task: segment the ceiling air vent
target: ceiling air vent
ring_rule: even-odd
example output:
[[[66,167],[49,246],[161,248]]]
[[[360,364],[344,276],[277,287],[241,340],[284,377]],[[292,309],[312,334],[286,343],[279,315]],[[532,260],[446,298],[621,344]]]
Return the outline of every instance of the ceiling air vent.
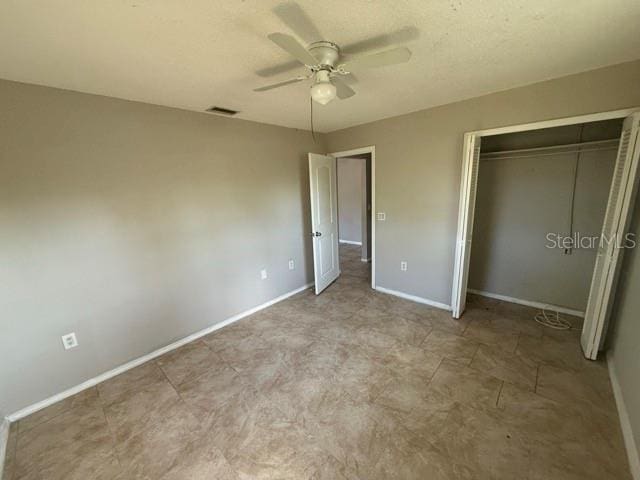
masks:
[[[214,106],[207,109],[206,112],[222,115],[228,116],[232,116],[237,115],[238,111],[220,107],[216,106]]]

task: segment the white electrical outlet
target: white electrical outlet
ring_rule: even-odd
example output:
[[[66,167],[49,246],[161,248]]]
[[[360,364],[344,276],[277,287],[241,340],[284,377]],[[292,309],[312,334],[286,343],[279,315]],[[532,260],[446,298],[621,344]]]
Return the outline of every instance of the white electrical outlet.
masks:
[[[267,279],[268,276],[267,271],[268,270],[264,269],[260,271],[261,277],[262,281],[263,280]]]
[[[74,332],[61,336],[63,344],[63,345],[65,349],[66,350],[77,347],[78,346],[78,342],[76,336]]]
[[[295,266],[294,261],[293,259],[290,259],[288,263],[289,270],[294,270]]]
[[[405,261],[401,261],[400,266],[401,271],[407,271],[407,262]]]
[[[385,221],[386,219],[386,213],[384,212],[378,212],[376,215],[377,220],[380,221]]]

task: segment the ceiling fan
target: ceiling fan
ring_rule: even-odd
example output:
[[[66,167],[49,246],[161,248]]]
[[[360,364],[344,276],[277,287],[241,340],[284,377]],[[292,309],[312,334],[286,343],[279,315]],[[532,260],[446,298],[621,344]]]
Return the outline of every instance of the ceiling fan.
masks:
[[[314,40],[306,47],[291,35],[283,33],[272,33],[268,35],[269,39],[292,56],[297,61],[292,65],[286,65],[263,70],[277,72],[304,65],[309,72],[285,81],[254,89],[257,93],[312,79],[310,90],[311,98],[318,103],[325,105],[335,98],[344,99],[351,97],[356,93],[344,80],[348,79],[352,82],[356,79],[351,74],[366,69],[404,63],[410,59],[411,51],[405,47],[399,47],[377,53],[365,55],[349,56],[335,43],[322,39],[321,35],[298,5],[294,3],[284,3],[275,8],[274,12],[301,38]],[[362,41],[349,47],[352,51],[367,46],[375,47],[375,45],[414,35],[414,30],[409,28],[399,31],[400,35],[385,35]]]

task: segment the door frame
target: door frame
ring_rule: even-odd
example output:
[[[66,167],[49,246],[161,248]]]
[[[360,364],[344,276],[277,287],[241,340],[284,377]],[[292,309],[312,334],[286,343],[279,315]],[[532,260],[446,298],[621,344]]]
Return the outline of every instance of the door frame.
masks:
[[[640,107],[633,107],[624,109],[561,118],[494,128],[472,131],[464,133],[461,177],[461,188],[459,195],[458,228],[455,241],[456,246],[463,240],[464,232],[460,227],[466,219],[471,207],[475,207],[475,200],[472,206],[465,201],[466,191],[463,187],[462,181],[471,172],[472,160],[468,150],[469,146],[475,144],[475,139],[486,136],[513,133],[592,122],[622,118],[626,118],[632,114],[640,111]],[[460,262],[457,253],[454,254],[453,277],[451,296],[451,302],[452,312],[459,311],[460,300],[468,291],[468,284],[462,284],[459,279],[464,272],[464,261]],[[453,318],[460,318],[462,311],[458,316]]]
[[[376,255],[376,241],[375,202],[375,146],[372,145],[339,152],[328,153],[327,155],[334,157],[337,159],[340,158],[369,153],[371,154],[371,178],[368,179],[371,189],[371,210],[370,214],[371,230],[371,243],[370,247],[371,251],[371,287],[376,290],[376,284],[375,280],[376,276],[376,263],[375,259]]]

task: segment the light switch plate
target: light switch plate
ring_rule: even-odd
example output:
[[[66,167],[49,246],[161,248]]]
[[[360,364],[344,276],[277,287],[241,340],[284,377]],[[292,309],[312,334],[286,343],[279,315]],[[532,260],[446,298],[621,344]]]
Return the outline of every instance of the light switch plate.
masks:
[[[385,221],[386,219],[386,213],[384,212],[378,212],[376,215],[377,220],[380,221]]]
[[[65,349],[66,350],[77,347],[78,343],[77,338],[74,332],[61,336],[63,344],[63,345]]]

